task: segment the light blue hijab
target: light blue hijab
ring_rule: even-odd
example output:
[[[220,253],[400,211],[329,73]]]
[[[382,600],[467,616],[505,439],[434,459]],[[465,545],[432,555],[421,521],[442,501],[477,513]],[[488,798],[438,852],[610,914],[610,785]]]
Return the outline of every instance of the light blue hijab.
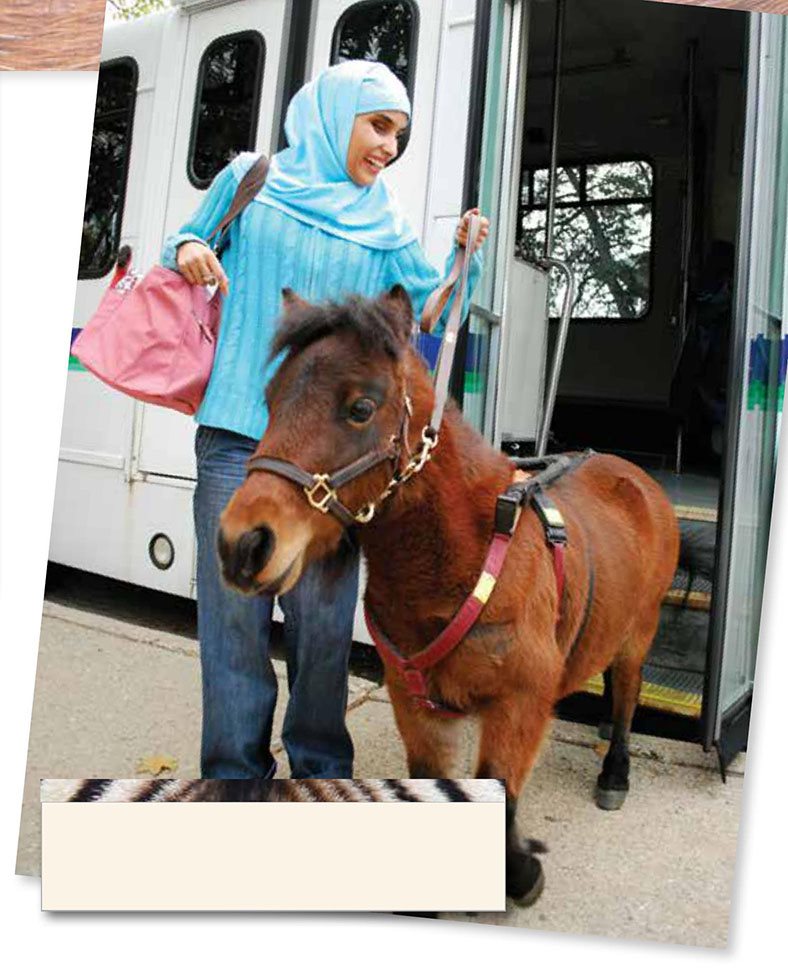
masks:
[[[357,114],[386,110],[402,111],[410,116],[410,103],[404,86],[386,66],[378,62],[355,60],[329,67],[299,90],[289,105],[284,126],[289,147],[272,157],[268,176],[257,200],[338,237],[375,249],[389,250],[404,247],[416,237],[380,174],[370,186],[357,186],[346,172],[346,161],[352,128]]]

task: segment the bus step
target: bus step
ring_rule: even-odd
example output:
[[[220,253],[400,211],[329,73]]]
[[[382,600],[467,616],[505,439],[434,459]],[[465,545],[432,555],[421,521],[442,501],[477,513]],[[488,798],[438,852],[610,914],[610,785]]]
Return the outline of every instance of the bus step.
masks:
[[[699,718],[701,713],[703,685],[703,673],[671,669],[651,665],[647,662],[643,669],[643,679],[638,705],[693,718]],[[604,683],[601,673],[591,678],[586,685],[585,691],[597,695],[604,695]]]

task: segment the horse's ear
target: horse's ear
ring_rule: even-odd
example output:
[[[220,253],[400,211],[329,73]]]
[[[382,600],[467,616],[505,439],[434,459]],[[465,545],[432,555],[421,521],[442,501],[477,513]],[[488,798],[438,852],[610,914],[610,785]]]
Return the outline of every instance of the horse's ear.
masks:
[[[413,307],[407,292],[400,284],[395,284],[391,289],[380,297],[380,301],[389,311],[390,316],[396,325],[396,334],[401,342],[409,342],[413,327]]]
[[[291,310],[305,307],[309,304],[289,287],[282,288],[282,294],[283,308],[285,313]]]

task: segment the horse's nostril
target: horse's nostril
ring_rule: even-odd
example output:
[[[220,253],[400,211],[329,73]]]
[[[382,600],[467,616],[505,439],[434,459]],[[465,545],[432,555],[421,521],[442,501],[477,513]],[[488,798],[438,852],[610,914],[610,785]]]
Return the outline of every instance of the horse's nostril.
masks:
[[[242,573],[251,578],[263,568],[271,556],[275,542],[273,531],[266,527],[260,527],[250,531],[246,532],[239,538],[237,551]]]
[[[255,575],[263,569],[273,553],[275,542],[274,533],[267,527],[263,526],[243,533],[234,544],[229,544],[221,528],[218,535],[218,548],[227,579],[242,586],[248,586],[252,584]]]

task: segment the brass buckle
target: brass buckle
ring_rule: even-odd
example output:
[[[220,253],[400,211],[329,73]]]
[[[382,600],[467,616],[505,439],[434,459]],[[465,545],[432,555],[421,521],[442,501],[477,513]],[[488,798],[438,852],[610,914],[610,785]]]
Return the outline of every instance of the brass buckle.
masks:
[[[328,513],[331,500],[336,500],[336,493],[328,484],[329,474],[313,474],[314,484],[310,487],[304,486],[303,490],[311,506],[322,513]],[[325,492],[318,500],[315,496],[322,486]]]
[[[357,511],[353,518],[357,523],[364,524],[369,523],[375,515],[375,504],[367,504]]]

